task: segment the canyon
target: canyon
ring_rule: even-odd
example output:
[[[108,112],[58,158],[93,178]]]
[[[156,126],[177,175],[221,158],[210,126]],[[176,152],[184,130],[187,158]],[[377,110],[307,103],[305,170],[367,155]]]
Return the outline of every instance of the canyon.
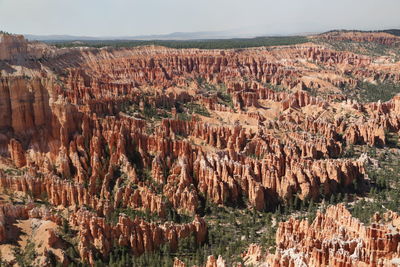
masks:
[[[395,60],[333,49],[327,45],[313,42],[284,46],[221,50],[177,49],[155,46],[128,48],[58,48],[43,43],[26,41],[23,36],[0,34],[0,188],[2,192],[0,206],[0,252],[8,254],[11,242],[10,231],[16,224],[39,222],[47,225],[44,249],[36,251],[41,255],[40,264],[50,264],[50,257],[65,265],[81,262],[94,266],[99,262],[110,263],[117,247],[124,248],[128,254],[138,258],[157,251],[177,253],[172,266],[188,266],[177,252],[189,239],[193,239],[192,247],[206,247],[209,243],[213,224],[206,208],[232,207],[261,214],[273,213],[294,203],[321,203],[322,199],[357,193],[361,196],[370,184],[367,166],[368,156],[347,156],[353,147],[389,148],[394,140],[399,142],[400,122],[400,94],[387,101],[365,102],[351,96],[348,91],[359,93],[359,86],[366,82],[376,85],[400,83],[400,62]],[[344,203],[320,208],[314,220],[291,217],[276,223],[275,252],[264,251],[263,244],[251,244],[240,256],[244,265],[266,266],[394,266],[399,258],[398,214],[394,211],[375,216],[375,222],[367,225],[354,218]],[[398,37],[390,34],[328,34],[322,37],[330,41],[376,42],[380,45],[398,47]],[[211,252],[203,262],[205,266],[215,267],[230,266],[231,260]],[[6,260],[15,261],[10,254]]]

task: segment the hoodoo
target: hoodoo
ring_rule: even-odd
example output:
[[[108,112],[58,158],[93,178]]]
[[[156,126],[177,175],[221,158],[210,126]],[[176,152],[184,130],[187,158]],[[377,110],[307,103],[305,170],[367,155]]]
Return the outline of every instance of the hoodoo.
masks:
[[[288,37],[293,43],[253,47],[250,42],[247,49],[225,49],[175,48],[180,42],[155,42],[160,45],[129,47],[124,42],[113,47],[90,43],[48,44],[28,41],[21,35],[0,33],[0,264],[20,266],[82,266],[198,266],[215,267],[238,266],[394,266],[399,263],[399,174],[400,92],[399,36],[386,32],[355,32],[340,31],[311,36]],[[223,40],[216,40],[217,44],[229,45]]]

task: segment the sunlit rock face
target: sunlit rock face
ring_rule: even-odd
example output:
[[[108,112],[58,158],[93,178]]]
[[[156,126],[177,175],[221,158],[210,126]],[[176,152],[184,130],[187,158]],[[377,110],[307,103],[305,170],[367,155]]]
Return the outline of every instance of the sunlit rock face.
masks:
[[[153,46],[128,49],[94,48],[58,49],[38,43],[27,42],[22,36],[0,35],[1,76],[0,81],[0,153],[6,167],[20,171],[0,172],[0,187],[5,191],[18,192],[69,213],[68,220],[77,233],[79,256],[93,265],[97,257],[107,258],[114,244],[126,247],[136,256],[154,250],[167,243],[173,251],[182,239],[193,236],[200,245],[207,240],[207,220],[200,216],[205,203],[269,211],[294,199],[319,201],[320,196],[354,191],[354,184],[366,182],[364,160],[343,157],[346,147],[356,144],[383,147],[387,144],[387,133],[398,133],[400,129],[399,95],[386,102],[362,103],[347,96],[341,89],[354,88],[365,79],[375,82],[399,82],[400,65],[393,63],[378,63],[369,57],[310,43],[290,46],[236,50],[171,49]],[[256,244],[243,254],[251,263],[267,262],[275,266],[326,265],[339,266],[387,264],[397,256],[398,237],[384,224],[363,225],[351,216],[343,206],[337,205],[318,215],[313,223],[292,219],[279,225],[276,238],[277,250],[276,254],[264,255]],[[50,210],[42,211],[26,205],[11,207],[0,204],[0,242],[6,239],[4,228],[9,222],[5,218],[38,218],[60,224],[60,216]],[[353,37],[389,45],[398,41],[383,37]],[[209,256],[206,266],[225,266],[225,261],[220,257]],[[185,222],[170,222],[176,216],[193,218]],[[57,242],[57,235],[49,232],[49,245]],[[174,266],[183,266],[183,262],[176,258]],[[152,214],[146,220],[140,217],[144,214]],[[128,216],[127,210],[139,216]]]

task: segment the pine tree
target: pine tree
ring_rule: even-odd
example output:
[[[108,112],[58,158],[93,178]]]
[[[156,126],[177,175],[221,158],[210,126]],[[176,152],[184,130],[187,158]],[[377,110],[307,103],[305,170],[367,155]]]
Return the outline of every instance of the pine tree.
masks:
[[[349,198],[348,193],[345,193],[344,198],[343,200],[345,204],[348,204],[349,200]]]
[[[296,194],[294,201],[294,202],[293,206],[295,210],[296,208],[297,210],[299,202],[299,198]]]
[[[342,201],[343,199],[342,193],[339,193],[336,198],[336,200],[338,203]]]
[[[333,193],[330,198],[330,203],[332,206],[335,202],[335,196]]]
[[[253,208],[252,213],[252,220],[254,226],[256,223],[256,216],[257,216],[255,208]]]
[[[70,233],[70,228],[68,220],[67,220],[64,218],[62,222],[62,226],[63,232],[64,234],[69,235]]]
[[[309,203],[308,211],[309,213],[313,212],[314,208],[314,201],[312,198]]]
[[[320,185],[319,192],[322,199],[326,198],[325,197],[325,192],[324,185],[322,182]]]
[[[114,255],[112,252],[110,255],[109,261],[109,265],[112,266],[114,265]]]

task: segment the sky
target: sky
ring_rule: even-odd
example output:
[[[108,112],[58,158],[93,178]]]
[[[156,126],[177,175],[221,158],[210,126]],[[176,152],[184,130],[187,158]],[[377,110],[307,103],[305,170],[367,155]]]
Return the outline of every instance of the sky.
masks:
[[[43,35],[51,35],[106,36],[130,36],[160,34],[166,34],[174,32],[227,31],[237,34],[244,34],[267,35],[319,32],[335,29],[348,29],[375,30],[391,28],[400,28],[400,0],[200,0],[70,0],[0,0],[0,30],[15,33]]]

